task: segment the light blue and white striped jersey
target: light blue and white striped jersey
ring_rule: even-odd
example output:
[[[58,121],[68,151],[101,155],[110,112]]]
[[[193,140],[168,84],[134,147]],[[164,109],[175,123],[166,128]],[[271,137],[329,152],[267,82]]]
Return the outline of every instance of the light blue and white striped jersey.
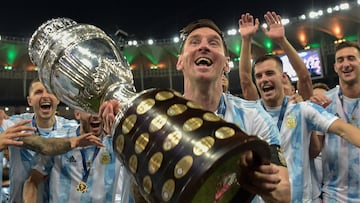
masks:
[[[323,169],[323,197],[325,202],[360,202],[360,149],[341,138],[333,134],[326,134],[322,151]],[[353,113],[356,119],[353,125],[359,128],[360,126],[360,118],[359,99],[351,99],[341,95],[341,92],[339,86],[338,85],[324,94],[333,101],[326,109],[329,112],[337,115],[346,122],[351,123],[347,121],[346,117],[351,118]],[[341,99],[343,102],[343,106],[341,101]]]
[[[331,124],[339,118],[329,113],[319,105],[307,101],[305,102],[300,102],[295,104],[287,102],[286,108],[280,129],[281,145],[284,151],[285,158],[288,164],[287,167],[288,169],[291,187],[291,203],[297,203],[312,202],[313,196],[313,191],[311,178],[313,169],[311,169],[309,156],[310,134],[311,131],[317,131],[326,132]],[[267,108],[268,113],[273,117],[274,122],[278,122],[281,112],[281,106],[274,108]]]
[[[240,127],[243,131],[249,135],[256,135],[261,139],[267,142],[271,145],[276,145],[280,146],[280,138],[279,131],[277,127],[269,115],[264,109],[258,101],[248,101],[232,95],[223,93],[222,97],[220,101],[218,109],[216,113],[224,118],[228,122],[234,123]],[[258,196],[255,196],[251,203],[265,202]]]
[[[10,163],[10,202],[23,202],[22,196],[23,190],[23,185],[28,176],[30,170],[33,164],[33,157],[36,153],[33,151],[24,148],[11,146],[9,147]],[[48,129],[44,129],[38,128],[39,134],[44,137],[49,137],[49,132],[53,130],[70,127],[71,126],[77,126],[78,122],[75,120],[69,120],[59,116],[55,116],[56,120],[55,124],[52,128]],[[15,123],[17,123],[23,120],[30,119],[34,119],[34,113],[23,113],[25,114],[14,115],[10,116],[10,120]],[[46,184],[44,183],[39,186],[38,194],[44,195],[44,200],[48,199],[48,192],[43,192],[47,190],[46,188]],[[36,123],[31,121],[28,125],[36,127]],[[42,202],[42,198],[38,198],[38,203]]]
[[[6,129],[14,125],[14,123],[9,120],[4,120],[3,119],[2,124],[0,127],[0,133],[4,132]],[[2,183],[3,179],[2,180],[3,174],[3,169],[4,165],[3,164],[4,154],[2,150],[0,153],[0,183]],[[0,198],[0,202],[6,202],[6,199],[4,199],[5,195],[2,187],[2,184],[0,184],[0,189],[1,193]]]
[[[50,198],[49,202],[54,203],[79,202],[88,203],[99,203],[116,202],[127,203],[133,201],[130,197],[130,175],[117,158],[113,150],[112,143],[112,136],[102,136],[102,142],[105,146],[96,153],[97,146],[90,146],[82,148],[76,148],[64,154],[52,157],[40,155],[36,155],[37,163],[33,168],[45,175],[49,175]],[[59,130],[53,132],[55,137],[67,137],[76,136],[77,127]],[[78,184],[83,181],[87,186],[86,192],[83,193],[77,190]],[[87,180],[84,180],[84,167],[90,168],[88,175]],[[102,163],[103,158],[110,155],[110,159]]]
[[[226,113],[223,117],[227,122],[231,122],[235,124],[240,127],[243,131],[249,135],[255,135],[272,145],[272,144],[280,146],[280,141],[279,132],[276,126],[269,115],[257,101],[248,101],[232,95],[223,93],[222,99],[221,99],[217,114],[220,112],[221,117],[222,111]],[[220,109],[225,109],[224,111]]]

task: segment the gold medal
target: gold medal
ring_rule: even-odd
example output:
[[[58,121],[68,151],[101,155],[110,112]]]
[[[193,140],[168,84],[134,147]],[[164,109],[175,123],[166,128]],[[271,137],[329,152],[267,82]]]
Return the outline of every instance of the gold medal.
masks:
[[[106,150],[105,151],[101,153],[100,162],[102,164],[109,164],[111,160],[111,156],[109,152]]]
[[[82,181],[78,183],[77,188],[76,188],[78,192],[85,193],[87,190],[87,186],[85,182]]]

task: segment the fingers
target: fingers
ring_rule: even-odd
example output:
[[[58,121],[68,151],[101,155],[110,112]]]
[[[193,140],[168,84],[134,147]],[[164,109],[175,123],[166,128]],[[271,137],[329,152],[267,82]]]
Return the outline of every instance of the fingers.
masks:
[[[22,146],[23,145],[23,141],[15,140],[10,140],[7,142],[3,142],[8,146]]]
[[[248,152],[244,152],[241,157],[239,161],[239,166],[242,168],[247,168],[251,166],[252,166],[253,156],[251,151],[246,151]]]
[[[30,123],[31,122],[33,121],[30,119],[25,119],[27,120],[23,120],[15,124],[14,126],[22,126]]]
[[[95,145],[99,147],[104,147],[105,145],[101,143],[101,141],[100,137],[97,136],[92,133],[86,133],[79,136],[78,137],[79,140],[78,141],[77,147],[83,147],[91,145]]]
[[[113,101],[108,101],[103,103],[100,108],[100,115],[103,120],[104,124],[104,130],[107,134],[111,133],[113,123],[115,119],[115,116],[119,110],[119,103],[116,101],[111,100]]]
[[[254,17],[251,14],[247,13],[246,14],[242,14],[239,20],[239,25],[241,26],[250,25],[254,25],[254,23],[255,21],[255,25],[258,25],[259,23],[259,22],[258,18],[256,18],[254,22]]]
[[[274,24],[281,24],[281,16],[276,14],[276,12],[269,12],[269,11],[264,15],[265,21],[266,19],[267,24],[271,25]]]
[[[253,153],[250,151],[246,151],[248,152],[243,153],[239,161],[239,168],[240,166],[239,174],[237,178],[241,186],[251,192],[259,194],[265,194],[274,191],[277,187],[280,182],[281,182],[281,178],[279,174],[280,170],[276,165],[272,164],[266,164],[255,167],[253,165]]]
[[[298,103],[303,101],[303,99],[301,95],[297,93],[296,93],[290,97],[289,100],[291,103]]]
[[[260,167],[254,168],[250,168],[246,169],[242,168],[241,171],[240,175],[238,177],[238,182],[239,182],[241,186],[254,193],[261,194],[263,194],[271,192],[275,190],[281,181],[278,168],[275,165],[271,164],[269,165],[261,165]]]
[[[7,134],[16,133],[14,134],[19,134],[19,136],[24,136],[23,133],[26,132],[30,132],[32,135],[36,129],[32,126],[24,125],[28,123],[27,121],[22,121],[18,123],[13,126],[8,128],[4,133]]]
[[[36,129],[35,128],[31,126],[29,126],[25,125],[32,121],[30,120],[25,120],[20,122],[19,122],[5,130],[5,132],[1,135],[8,139],[15,139],[20,137],[24,137],[32,135]]]
[[[319,95],[312,95],[314,96],[310,97],[310,101],[319,105],[323,107],[324,108],[329,105],[332,101],[333,100],[331,100],[325,96],[323,95],[317,94]]]
[[[33,132],[27,132],[23,131],[21,132],[11,133],[7,134],[7,138],[14,139],[22,137],[25,137],[29,136],[34,135]]]

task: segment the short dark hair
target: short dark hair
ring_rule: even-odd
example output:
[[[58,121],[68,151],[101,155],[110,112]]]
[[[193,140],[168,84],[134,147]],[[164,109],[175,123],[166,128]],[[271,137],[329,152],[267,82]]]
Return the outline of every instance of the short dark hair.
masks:
[[[261,56],[256,59],[255,58],[254,65],[254,66],[259,63],[263,62],[267,60],[271,60],[270,59],[277,61],[275,62],[280,65],[281,69],[282,72],[283,70],[283,63],[279,56],[272,54],[265,54],[267,55],[263,55]]]
[[[321,82],[317,83],[314,83],[312,87],[312,89],[323,89],[327,91],[330,89],[328,85],[324,83],[319,83]]]
[[[182,29],[180,31],[180,36],[182,40],[182,42],[180,48],[180,53],[182,53],[184,44],[187,38],[190,34],[193,31],[199,28],[206,27],[207,27],[213,30],[219,34],[222,40],[224,48],[225,55],[228,56],[228,51],[226,43],[224,39],[224,35],[223,33],[216,24],[212,20],[208,19],[200,19],[190,23]]]
[[[288,73],[284,72],[284,73],[288,79],[291,84],[292,82],[292,80]]]
[[[336,45],[335,49],[335,53],[336,52],[344,48],[352,47],[357,49],[359,52],[360,54],[360,45],[357,43],[353,41],[344,41]]]
[[[38,77],[34,78],[30,83],[29,88],[28,90],[30,95],[31,89],[32,91],[32,86],[34,83],[41,82],[39,78]]]

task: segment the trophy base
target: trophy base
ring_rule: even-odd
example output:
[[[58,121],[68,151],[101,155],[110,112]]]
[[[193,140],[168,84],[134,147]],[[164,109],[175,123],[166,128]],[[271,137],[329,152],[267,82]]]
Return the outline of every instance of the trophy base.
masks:
[[[138,95],[124,112],[115,130],[113,146],[118,158],[122,161],[133,177],[145,199],[151,202],[183,202],[206,203],[239,202],[247,202],[253,198],[252,194],[244,193],[237,181],[237,177],[242,175],[238,163],[242,154],[249,150],[253,152],[256,165],[270,162],[270,149],[268,143],[255,136],[249,136],[242,131],[234,124],[226,122],[212,112],[203,110],[199,105],[187,100],[175,91],[167,89],[157,89]]]

